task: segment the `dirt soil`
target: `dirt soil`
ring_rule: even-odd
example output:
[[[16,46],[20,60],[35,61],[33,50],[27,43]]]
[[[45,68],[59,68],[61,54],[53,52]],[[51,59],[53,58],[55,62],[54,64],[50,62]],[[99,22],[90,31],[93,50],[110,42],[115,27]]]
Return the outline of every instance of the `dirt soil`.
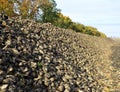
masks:
[[[114,40],[117,42],[111,47],[112,51],[111,57],[113,69],[112,73],[113,85],[112,83],[113,89],[113,91],[111,92],[120,92],[120,40],[116,39],[118,40]]]

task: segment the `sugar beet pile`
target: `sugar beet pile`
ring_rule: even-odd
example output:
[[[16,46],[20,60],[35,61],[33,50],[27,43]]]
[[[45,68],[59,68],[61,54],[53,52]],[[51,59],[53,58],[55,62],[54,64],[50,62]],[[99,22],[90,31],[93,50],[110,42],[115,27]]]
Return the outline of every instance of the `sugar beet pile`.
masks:
[[[107,41],[104,39],[102,39],[74,32],[71,30],[67,30],[58,28],[53,26],[49,23],[43,24],[35,22],[36,21],[26,19],[24,20],[17,18],[13,18],[15,19],[1,20],[0,29],[0,92],[102,92],[102,90],[106,90],[108,85],[107,86],[107,82],[104,81],[106,83],[100,83],[103,82],[102,80],[106,78],[106,73],[104,72],[106,68],[108,63],[105,64],[107,65],[103,65],[104,60],[108,58],[105,57],[108,50],[109,49],[104,47]],[[107,73],[109,76],[109,71]]]

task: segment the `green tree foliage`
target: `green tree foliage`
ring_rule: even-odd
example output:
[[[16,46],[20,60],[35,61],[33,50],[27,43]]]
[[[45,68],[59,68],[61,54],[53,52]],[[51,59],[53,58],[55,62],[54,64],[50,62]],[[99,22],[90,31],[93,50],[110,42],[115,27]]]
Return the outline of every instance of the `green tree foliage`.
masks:
[[[17,4],[16,5],[15,7],[18,14],[23,18],[28,18],[35,19],[37,15],[38,17],[41,12],[44,13],[43,9],[46,7],[49,8],[51,6],[52,6],[50,2],[50,0],[16,0],[13,2]]]
[[[72,25],[72,21],[69,17],[62,15],[64,14],[58,13],[58,19],[53,23],[54,25],[62,28],[67,28],[65,29],[70,28],[71,23]]]
[[[95,28],[90,26],[86,26],[86,30],[85,33],[88,34],[95,36],[106,37],[106,35],[100,32]]]
[[[106,35],[98,31],[97,28],[95,28],[90,26],[86,26],[82,24],[73,22],[71,26],[70,24],[70,28],[76,31],[77,32],[81,32],[82,33],[91,35],[101,37],[106,37]]]
[[[84,33],[85,31],[85,26],[82,24],[73,22],[71,26],[69,27],[72,29],[76,31],[76,32],[80,32]]]
[[[56,8],[56,4],[54,0],[0,0],[0,12],[4,12],[5,13],[9,16],[16,16],[14,15],[21,16],[23,18],[39,19],[41,19],[42,22],[52,22],[56,17],[57,19],[57,12],[60,11]]]
[[[47,22],[54,23],[55,23],[55,21],[59,18],[58,14],[60,11],[60,10],[56,8],[56,4],[57,5],[55,1],[54,0],[50,0],[49,3],[50,4],[45,4],[41,6],[41,9],[43,13],[42,13],[41,17],[41,21],[45,23]]]

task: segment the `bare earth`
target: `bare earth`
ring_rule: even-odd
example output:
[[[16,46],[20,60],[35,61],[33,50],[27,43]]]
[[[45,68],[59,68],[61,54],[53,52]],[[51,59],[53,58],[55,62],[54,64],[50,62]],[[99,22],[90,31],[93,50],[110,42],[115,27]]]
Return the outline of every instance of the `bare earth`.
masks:
[[[113,81],[112,85],[114,89],[110,92],[120,92],[120,40],[117,39],[116,42],[116,44],[115,44],[111,47],[112,53],[111,57],[110,57],[112,61],[113,70],[112,73],[112,77]]]

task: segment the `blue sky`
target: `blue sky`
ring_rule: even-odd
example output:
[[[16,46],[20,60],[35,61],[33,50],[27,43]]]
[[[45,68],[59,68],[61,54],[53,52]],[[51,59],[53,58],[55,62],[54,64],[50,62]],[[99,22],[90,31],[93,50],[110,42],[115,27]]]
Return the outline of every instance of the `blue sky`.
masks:
[[[69,16],[73,21],[81,23],[85,25],[87,25],[95,27],[100,31],[104,33],[109,37],[120,37],[120,0],[55,0],[57,4],[57,8],[61,9],[61,11],[65,16]]]

